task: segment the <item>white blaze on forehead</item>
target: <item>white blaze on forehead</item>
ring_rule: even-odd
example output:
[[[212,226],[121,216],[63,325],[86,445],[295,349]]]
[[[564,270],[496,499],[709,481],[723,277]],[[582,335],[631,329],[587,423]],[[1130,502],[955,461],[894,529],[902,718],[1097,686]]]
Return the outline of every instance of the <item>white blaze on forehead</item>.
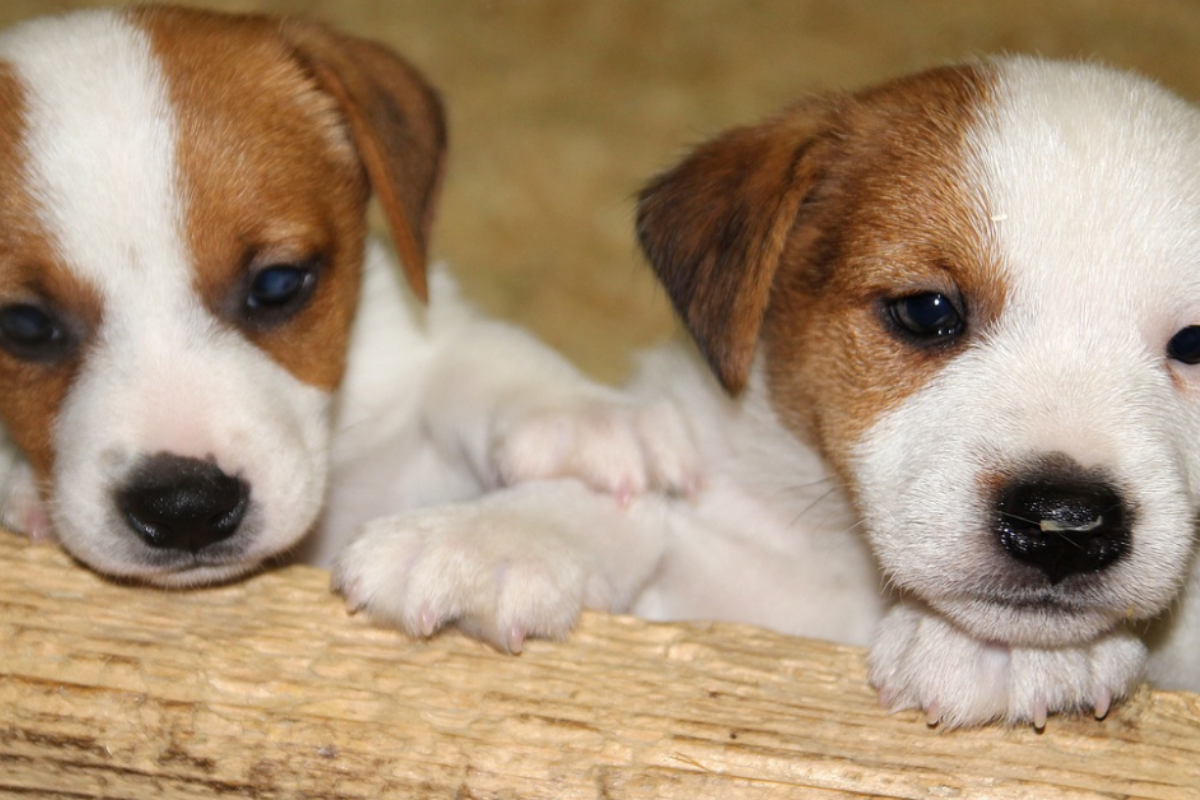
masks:
[[[144,292],[146,271],[182,273],[188,267],[181,234],[182,207],[175,189],[176,166],[174,121],[163,77],[152,55],[149,37],[118,11],[99,11],[35,20],[13,28],[0,38],[0,60],[10,61],[26,93],[29,184],[41,208],[41,216],[66,265],[109,296],[122,295],[135,284]]]
[[[1085,463],[1115,467],[1114,461],[1133,455],[1117,442],[1129,411],[1168,386],[1167,343],[1177,330],[1200,322],[1200,112],[1148,80],[1091,64],[1048,62],[1020,58],[1000,61],[991,112],[968,139],[993,224],[992,244],[1006,285],[1006,308],[991,336],[991,371],[1008,376],[992,403],[1020,422],[1026,435],[1012,439],[1033,450],[1062,450]],[[1165,416],[1175,394],[1156,401]]]
[[[998,61],[998,78],[991,115],[970,136],[969,147],[981,170],[1000,257],[1010,289],[1007,308],[1015,323],[1112,329],[1114,319],[1138,325],[1157,350],[1178,326],[1200,321],[1186,319],[1200,310],[1185,304],[1200,295],[1200,115],[1194,108],[1149,81],[1092,64],[1074,64],[1019,58]]]

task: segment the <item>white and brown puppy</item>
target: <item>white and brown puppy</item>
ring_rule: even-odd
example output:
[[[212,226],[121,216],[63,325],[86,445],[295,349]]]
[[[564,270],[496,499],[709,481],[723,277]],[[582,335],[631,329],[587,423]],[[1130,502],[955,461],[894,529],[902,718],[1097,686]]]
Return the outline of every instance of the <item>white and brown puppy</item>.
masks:
[[[1016,58],[938,69],[866,91],[805,102],[760,125],[726,132],[653,182],[640,197],[639,232],[644,248],[720,385],[697,359],[678,349],[649,356],[639,390],[670,394],[689,418],[702,450],[704,486],[691,500],[637,500],[618,532],[587,538],[584,506],[574,508],[592,585],[633,580],[639,588],[628,608],[653,618],[721,618],[872,646],[871,674],[889,707],[919,707],[947,725],[1026,720],[1040,727],[1051,712],[1086,708],[1101,716],[1143,678],[1147,648],[1126,624],[1162,617],[1152,642],[1151,676],[1164,685],[1200,689],[1200,616],[1194,521],[1200,501],[1200,112],[1147,81],[1097,66]],[[407,607],[373,579],[382,614]],[[623,550],[622,573],[604,572],[614,550]]]
[[[231,579],[294,547],[307,531],[320,528],[303,552],[312,562],[327,563],[361,522],[405,509],[474,497],[518,480],[570,473],[620,494],[686,481],[687,436],[666,414],[637,408],[585,380],[557,356],[511,326],[479,320],[455,296],[447,278],[435,273],[426,310],[425,248],[446,147],[442,112],[436,94],[410,66],[385,49],[303,21],[150,7],[81,13],[23,23],[0,36],[0,416],[10,439],[2,473],[7,522],[35,536],[54,536],[76,557],[101,572],[175,587]],[[379,245],[368,242],[365,215],[372,190],[382,202],[412,291]],[[519,583],[494,586],[521,603],[533,591]],[[525,631],[508,624],[502,639],[517,648]]]
[[[1088,706],[1102,713],[1142,675],[1143,647],[1124,622],[1156,618],[1172,605],[1193,570],[1200,485],[1200,113],[1150,82],[1092,65],[1011,59],[932,71],[853,96],[807,102],[762,125],[723,135],[648,187],[642,197],[638,228],[649,257],[720,381],[748,407],[761,404],[794,450],[819,453],[831,482],[799,493],[833,492],[787,524],[791,534],[819,537],[829,506],[853,507],[882,574],[859,585],[868,594],[885,585],[899,597],[872,641],[872,676],[888,705],[925,707],[931,719],[964,724],[997,717],[1043,724],[1048,711]],[[1165,684],[1200,689],[1200,622],[1194,607],[1167,614],[1168,636],[1154,655],[1151,674]],[[815,598],[836,619],[846,607]]]

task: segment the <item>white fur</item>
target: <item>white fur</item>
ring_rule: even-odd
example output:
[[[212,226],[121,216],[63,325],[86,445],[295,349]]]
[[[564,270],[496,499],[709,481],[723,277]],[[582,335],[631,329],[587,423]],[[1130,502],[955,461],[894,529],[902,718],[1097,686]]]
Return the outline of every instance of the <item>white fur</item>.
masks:
[[[874,563],[843,494],[823,463],[784,429],[765,400],[759,382],[741,402],[728,399],[698,360],[682,349],[671,348],[645,353],[631,393],[650,414],[666,398],[689,423],[702,473],[678,484],[684,495],[636,494],[625,504],[557,482],[531,483],[500,494],[524,513],[495,513],[497,498],[485,514],[477,503],[461,511],[445,510],[436,525],[422,514],[368,527],[335,565],[335,579],[355,607],[363,607],[420,635],[451,621],[462,621],[470,632],[507,649],[518,649],[526,633],[558,638],[567,635],[581,607],[630,611],[650,619],[721,619],[766,625],[787,632],[866,645],[885,607]],[[511,584],[510,565],[518,563],[540,574],[577,576],[576,582],[552,590],[567,609],[557,608],[553,618],[524,609],[494,616]],[[685,430],[664,439],[674,452],[692,453]],[[402,580],[397,580],[395,560],[374,558],[380,552],[403,552]]]

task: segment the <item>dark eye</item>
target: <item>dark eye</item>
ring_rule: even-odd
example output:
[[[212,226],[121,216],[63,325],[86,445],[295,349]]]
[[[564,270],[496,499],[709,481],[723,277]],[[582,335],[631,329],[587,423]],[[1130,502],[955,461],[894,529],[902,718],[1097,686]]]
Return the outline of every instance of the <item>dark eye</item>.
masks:
[[[266,325],[281,322],[302,308],[311,297],[316,286],[319,263],[315,258],[307,261],[285,264],[273,264],[258,270],[251,277],[244,301],[244,309],[249,320]]]
[[[952,301],[942,293],[926,292],[904,297],[891,301],[888,305],[892,321],[905,333],[920,340],[945,339],[958,336],[963,332],[965,325],[959,312]]]
[[[1183,328],[1172,337],[1167,346],[1167,357],[1186,364],[1200,364],[1200,326],[1194,325]]]
[[[68,331],[48,311],[36,305],[25,303],[19,303],[0,307],[0,345],[11,354],[24,360],[35,361],[52,360],[60,355],[69,343]]]

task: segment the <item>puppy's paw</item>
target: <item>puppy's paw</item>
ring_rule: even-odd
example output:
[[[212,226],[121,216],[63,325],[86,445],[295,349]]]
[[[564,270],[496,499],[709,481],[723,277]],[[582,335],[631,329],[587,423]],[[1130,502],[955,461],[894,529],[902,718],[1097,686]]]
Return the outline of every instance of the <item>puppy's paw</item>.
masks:
[[[552,478],[575,478],[626,503],[634,496],[650,489],[680,495],[692,495],[699,485],[699,456],[689,427],[674,404],[664,401],[642,405],[619,397],[592,396],[529,412],[499,430],[493,446],[495,470],[504,485]]]
[[[882,704],[894,711],[915,708],[925,711],[928,723],[951,727],[978,725],[998,720],[1011,724],[1027,723],[1042,730],[1050,713],[1089,712],[1102,719],[1114,702],[1129,695],[1141,682],[1147,653],[1144,644],[1126,629],[1115,629],[1088,643],[1054,649],[1011,647],[999,643],[978,641],[933,613],[902,604],[891,610],[882,623],[869,659],[871,681],[879,690]]]
[[[575,552],[551,531],[537,529],[536,521],[512,518],[471,504],[444,507],[372,522],[338,558],[333,575],[334,588],[344,594],[351,608],[368,612],[373,617],[399,626],[414,637],[427,637],[444,626],[455,625],[468,634],[508,652],[520,653],[527,637],[563,639],[575,625],[582,607],[607,608],[610,594],[602,580],[592,575],[584,556]]]
[[[0,500],[0,524],[9,529],[26,535],[35,542],[53,542],[55,539],[49,515],[41,499],[32,470],[26,462],[19,460],[12,468],[7,477]]]

